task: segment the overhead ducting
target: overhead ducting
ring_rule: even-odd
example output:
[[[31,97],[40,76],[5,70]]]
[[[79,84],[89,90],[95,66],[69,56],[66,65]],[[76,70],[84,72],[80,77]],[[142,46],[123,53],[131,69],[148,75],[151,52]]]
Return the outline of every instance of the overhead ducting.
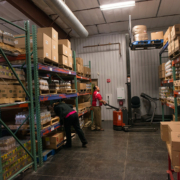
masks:
[[[78,19],[76,17],[73,13],[68,7],[62,0],[44,0],[44,1],[51,9],[55,13],[63,20],[65,24],[66,24],[71,28],[81,37],[86,37],[88,36],[88,32]]]

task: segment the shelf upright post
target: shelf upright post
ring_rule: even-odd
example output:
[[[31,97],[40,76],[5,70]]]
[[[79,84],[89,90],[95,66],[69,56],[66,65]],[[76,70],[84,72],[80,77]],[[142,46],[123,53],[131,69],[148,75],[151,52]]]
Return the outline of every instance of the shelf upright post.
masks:
[[[36,172],[37,168],[36,151],[35,135],[34,120],[34,110],[33,99],[32,82],[32,74],[31,63],[30,46],[30,36],[29,25],[29,21],[26,21],[24,27],[25,25],[26,32],[25,30],[26,35],[25,39],[26,47],[26,58],[27,76],[27,82],[29,97],[28,97],[30,102],[29,107],[29,120],[30,128],[31,146],[31,150],[34,161],[33,168]]]
[[[1,158],[0,159],[0,180],[3,180],[3,173],[2,162]],[[2,125],[0,123],[0,137],[2,137]],[[1,108],[0,110],[0,120],[1,118]],[[0,157],[1,157],[1,152],[0,153]]]
[[[42,145],[41,130],[40,113],[40,109],[39,92],[39,87],[38,70],[38,65],[37,48],[37,40],[36,27],[34,24],[32,27],[33,43],[33,54],[34,70],[34,77],[35,93],[35,99],[36,115],[37,132],[38,148],[38,152],[39,164],[40,168],[43,164],[42,149]]]
[[[76,71],[76,54],[74,50],[73,53],[73,58],[74,68],[75,73]],[[78,95],[75,99],[76,106],[76,110],[78,114]],[[77,90],[77,76],[74,77],[74,81],[76,92]],[[77,93],[78,93],[78,92],[77,91]]]
[[[178,112],[177,103],[177,95],[174,95],[174,105],[175,117],[175,121],[178,121],[178,117],[177,119],[178,116]],[[172,65],[173,75],[173,82],[176,80],[175,67],[174,61],[172,61]],[[173,84],[173,95],[174,93],[175,87],[174,86],[174,82]]]
[[[93,111],[91,109],[91,121],[93,124]],[[93,94],[91,93],[90,100],[92,106],[92,98]],[[89,66],[91,72],[91,61],[89,61]],[[92,86],[92,82],[90,81],[91,82],[91,86]],[[92,87],[90,88],[92,89]],[[92,91],[92,92],[93,92],[94,91]]]

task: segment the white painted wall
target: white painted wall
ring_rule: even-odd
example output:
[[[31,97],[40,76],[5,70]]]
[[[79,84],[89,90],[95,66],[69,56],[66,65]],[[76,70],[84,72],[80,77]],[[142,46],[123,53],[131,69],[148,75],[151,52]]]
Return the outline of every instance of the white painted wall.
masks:
[[[72,46],[72,50],[76,50],[77,57],[82,57],[84,61],[84,65],[88,65],[89,61],[91,61],[92,71],[92,79],[98,79],[99,87],[100,87],[103,98],[105,98],[107,94],[112,94],[112,105],[118,107],[117,94],[117,87],[124,87],[126,93],[127,91],[126,84],[126,53],[125,34],[109,34],[105,35],[93,36],[86,38],[77,38],[71,39]],[[152,50],[150,51],[147,50],[143,51],[130,51],[131,63],[131,81],[132,85],[131,87],[132,91],[132,96],[136,95],[140,97],[140,93],[143,92],[148,94],[153,97],[158,97],[159,92],[158,88],[160,84],[158,77],[159,53],[158,55],[159,50]],[[113,110],[102,107],[102,120],[113,120]],[[118,45],[104,46],[99,47],[83,48],[83,46],[89,46],[101,44],[114,43],[118,43],[119,41],[121,44],[121,52],[122,56],[119,55]],[[146,107],[144,103],[141,98],[141,115],[146,114]],[[161,114],[161,106],[158,101],[158,106],[156,114]],[[165,108],[165,112],[168,114],[170,112],[169,108]],[[127,108],[127,93],[126,95],[126,99],[124,104]],[[107,79],[111,79],[111,83],[107,83]]]

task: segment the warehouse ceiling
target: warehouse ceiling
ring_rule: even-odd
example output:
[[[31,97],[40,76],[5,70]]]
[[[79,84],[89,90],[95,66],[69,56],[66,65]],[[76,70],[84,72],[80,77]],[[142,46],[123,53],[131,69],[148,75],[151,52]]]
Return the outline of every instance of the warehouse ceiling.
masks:
[[[106,11],[101,11],[100,6],[106,4],[122,2],[126,0],[65,0],[65,2],[75,15],[85,27],[88,31],[90,36],[91,35],[128,31],[128,21],[129,15],[131,15],[132,21],[132,26],[137,25],[146,25],[148,29],[168,27],[168,26],[180,23],[180,13],[179,9],[180,5],[180,0],[136,0],[136,4],[135,7],[131,7],[119,9],[110,10]],[[29,19],[4,0],[0,0],[0,7],[3,7],[0,12],[0,16],[12,21],[19,25],[23,25],[23,20]],[[57,15],[45,4],[43,0],[32,0],[35,4],[37,6],[41,9],[52,19],[56,19],[55,23],[59,25],[66,33],[70,33],[70,37],[77,37],[76,33],[69,28],[60,18],[57,18]],[[8,30],[14,34],[21,34],[20,30],[15,29],[14,27],[10,27],[6,24],[2,24],[0,20],[0,29],[9,31]],[[31,20],[30,24],[34,24]]]

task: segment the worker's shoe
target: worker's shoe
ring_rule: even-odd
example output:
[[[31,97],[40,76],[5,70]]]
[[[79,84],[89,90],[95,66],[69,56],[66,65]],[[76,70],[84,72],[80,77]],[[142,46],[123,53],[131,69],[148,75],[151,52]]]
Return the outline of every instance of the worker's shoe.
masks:
[[[102,129],[97,129],[97,131],[104,131],[104,129],[100,128]]]
[[[84,148],[88,147],[86,146],[87,142],[85,143],[83,143],[82,146]]]

